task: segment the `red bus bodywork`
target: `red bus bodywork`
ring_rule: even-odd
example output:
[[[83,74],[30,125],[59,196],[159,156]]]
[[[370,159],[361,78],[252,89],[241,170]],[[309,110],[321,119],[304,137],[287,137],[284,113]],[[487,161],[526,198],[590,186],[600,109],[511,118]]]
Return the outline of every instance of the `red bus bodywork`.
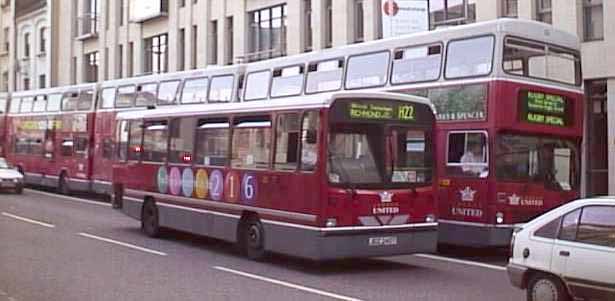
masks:
[[[114,166],[113,180],[123,212],[141,221],[149,219],[143,216],[148,203],[155,204],[159,226],[172,228],[238,243],[243,223],[254,218],[262,222],[265,235],[264,250],[318,260],[430,252],[436,250],[437,232],[434,214],[436,210],[432,183],[413,188],[401,187],[394,189],[338,187],[329,183],[327,161],[328,136],[331,113],[328,107],[316,109],[321,121],[318,136],[318,160],[314,171],[281,171],[270,168],[262,169],[240,169],[223,166],[218,167],[200,166],[192,162],[184,164],[143,162],[138,160],[118,161]],[[214,112],[227,112],[228,116],[241,117],[247,114],[267,114],[273,121],[281,114],[293,112],[301,114],[315,109],[313,105],[289,106],[286,99],[276,101],[241,103],[234,112],[216,104],[204,105],[201,110],[184,116],[197,116]],[[424,129],[430,132],[434,121],[430,105],[423,104],[421,109],[422,119]],[[120,119],[152,120],[170,116],[164,112],[147,112],[142,116],[121,115]],[[376,93],[355,95],[360,100],[383,98],[388,94]],[[354,93],[340,96],[340,103],[347,97],[355,97]],[[247,197],[248,192],[258,196],[252,199]],[[310,98],[319,99],[328,96],[318,95]],[[396,99],[401,96],[388,96]]]

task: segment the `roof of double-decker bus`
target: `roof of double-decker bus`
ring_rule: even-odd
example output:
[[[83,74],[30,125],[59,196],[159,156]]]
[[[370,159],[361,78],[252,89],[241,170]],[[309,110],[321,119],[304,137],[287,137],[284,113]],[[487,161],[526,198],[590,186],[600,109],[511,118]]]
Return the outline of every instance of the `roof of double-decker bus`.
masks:
[[[495,20],[456,26],[394,37],[332,48],[262,61],[251,63],[247,67],[248,72],[252,70],[260,70],[269,68],[273,66],[278,67],[290,66],[296,64],[300,64],[350,55],[375,51],[416,45],[417,46],[449,40],[488,34],[510,35],[544,42],[579,51],[580,43],[576,35],[557,29],[551,25],[536,21],[507,18],[501,18]]]
[[[411,95],[383,92],[363,92],[353,91],[351,92],[341,92],[327,93],[288,98],[282,98],[270,100],[258,101],[227,103],[214,103],[206,104],[174,106],[147,110],[128,111],[117,114],[117,119],[127,119],[160,118],[209,114],[241,113],[258,112],[268,112],[272,110],[284,110],[318,108],[322,108],[330,106],[334,100],[342,98],[370,98],[374,99],[386,97],[388,99],[417,103],[429,106],[435,114],[435,109],[431,103],[427,98]]]
[[[101,87],[112,87],[133,84],[147,83],[179,79],[222,75],[233,74],[241,72],[244,67],[243,65],[230,65],[228,66],[212,66],[202,69],[172,72],[131,77],[105,81],[101,83]]]
[[[20,91],[13,92],[11,95],[12,98],[26,97],[47,94],[63,93],[70,92],[86,90],[91,90],[95,88],[96,84],[94,83],[86,83],[82,84],[74,85],[55,87],[34,90]]]

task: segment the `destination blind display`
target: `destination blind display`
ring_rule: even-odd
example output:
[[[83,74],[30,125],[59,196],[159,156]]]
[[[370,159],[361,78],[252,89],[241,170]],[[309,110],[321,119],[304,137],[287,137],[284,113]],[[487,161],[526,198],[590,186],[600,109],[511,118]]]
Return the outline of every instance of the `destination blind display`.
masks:
[[[416,117],[415,114],[415,107],[412,105],[398,105],[384,104],[364,103],[350,102],[348,106],[348,112],[350,119],[382,120],[415,121]]]
[[[528,91],[522,93],[520,101],[521,103],[521,108],[520,112],[521,116],[521,120],[526,122],[545,125],[566,127],[571,125],[567,113],[568,100],[562,96],[538,92]]]

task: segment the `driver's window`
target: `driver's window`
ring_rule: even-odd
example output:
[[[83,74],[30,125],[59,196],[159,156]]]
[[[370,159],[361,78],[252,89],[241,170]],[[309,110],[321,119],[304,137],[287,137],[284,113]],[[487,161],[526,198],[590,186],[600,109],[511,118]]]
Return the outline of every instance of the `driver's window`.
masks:
[[[488,175],[488,156],[487,135],[483,132],[454,132],[448,134],[447,172],[449,175],[458,176],[475,177],[486,178]]]

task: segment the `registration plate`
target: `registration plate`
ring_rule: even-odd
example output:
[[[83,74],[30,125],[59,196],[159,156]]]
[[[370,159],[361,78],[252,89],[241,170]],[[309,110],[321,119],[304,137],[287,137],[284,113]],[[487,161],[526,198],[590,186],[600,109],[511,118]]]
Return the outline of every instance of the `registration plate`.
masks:
[[[389,236],[385,237],[370,237],[369,240],[369,246],[384,246],[397,245],[397,237],[395,236]]]

